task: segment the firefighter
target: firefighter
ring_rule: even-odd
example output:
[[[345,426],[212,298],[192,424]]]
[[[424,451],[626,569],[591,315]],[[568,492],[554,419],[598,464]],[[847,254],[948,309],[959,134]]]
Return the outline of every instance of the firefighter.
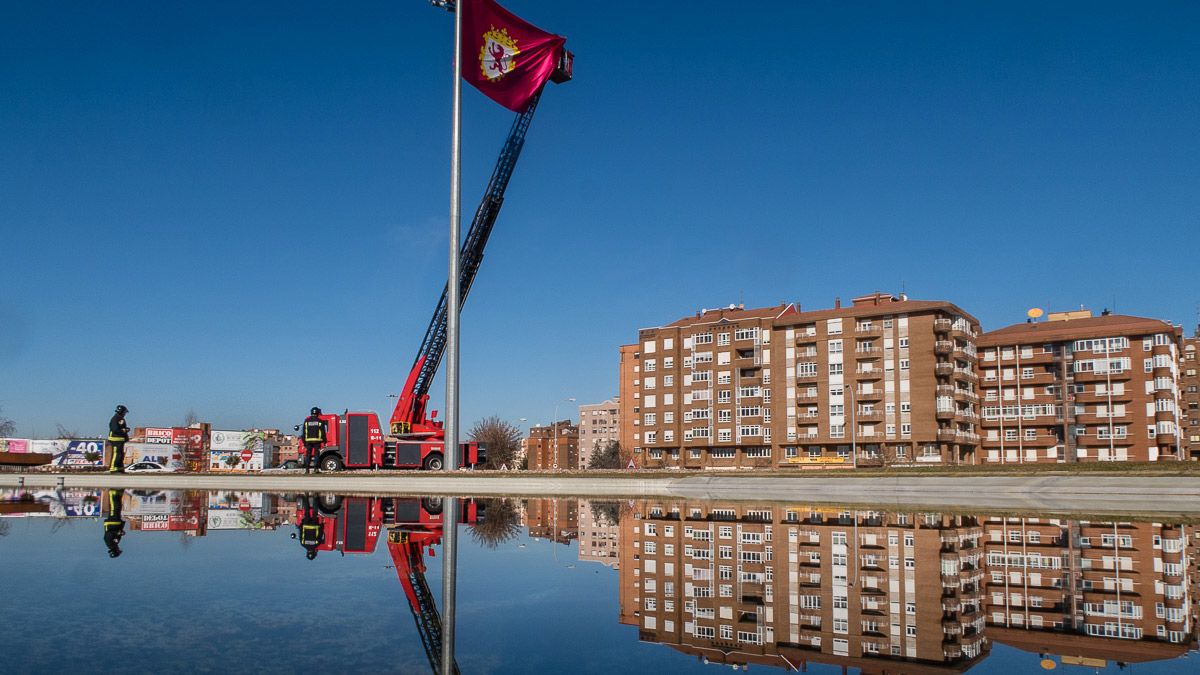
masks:
[[[292,535],[292,539],[299,538],[302,547],[306,549],[306,559],[313,560],[317,555],[319,546],[324,542],[324,532],[316,509],[312,504],[314,499],[312,495],[303,495],[301,499],[300,510],[298,514],[297,525],[298,533]]]
[[[305,451],[305,458],[304,465],[306,474],[310,473],[310,469],[317,468],[316,463],[321,448],[327,439],[327,423],[319,417],[322,413],[320,408],[315,406],[311,409],[310,414],[300,426],[301,436]]]
[[[114,416],[110,419],[108,441],[112,450],[112,458],[110,463],[109,472],[124,473],[124,449],[129,437],[129,428],[125,420],[128,409],[123,405],[117,405]]]
[[[110,558],[118,558],[122,552],[119,546],[120,540],[124,536],[126,523],[122,517],[122,506],[124,489],[108,489],[106,492],[109,504],[108,514],[103,521],[104,533],[103,538]]]

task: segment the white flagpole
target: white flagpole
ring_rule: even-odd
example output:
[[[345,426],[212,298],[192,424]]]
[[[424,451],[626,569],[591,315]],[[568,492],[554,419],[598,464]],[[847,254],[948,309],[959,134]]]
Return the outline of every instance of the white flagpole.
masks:
[[[458,468],[459,438],[459,404],[460,286],[459,257],[460,253],[461,151],[462,8],[467,0],[458,0],[454,13],[454,68],[452,119],[451,177],[449,227],[449,265],[447,311],[446,380],[446,410],[444,445],[444,470],[453,472]]]

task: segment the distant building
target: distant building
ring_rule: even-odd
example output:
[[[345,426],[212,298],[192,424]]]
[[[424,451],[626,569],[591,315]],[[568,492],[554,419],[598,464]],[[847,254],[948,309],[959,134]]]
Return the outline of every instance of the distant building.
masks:
[[[579,539],[579,500],[546,498],[529,500],[526,504],[525,513],[525,523],[530,537],[544,539],[561,544],[568,545],[570,541]]]
[[[619,569],[619,548],[620,532],[619,517],[617,522],[609,522],[604,516],[597,520],[591,501],[581,501],[578,508],[578,539],[579,543],[578,558],[581,562],[595,562],[614,569]]]
[[[1162,320],[1110,314],[1094,317],[1087,310],[1051,315],[1047,321],[1021,323],[985,333],[978,339],[984,463],[1029,463],[1091,461],[1153,461],[1182,459],[1180,428],[1180,329]]]
[[[599,403],[580,405],[579,410],[579,466],[584,469],[589,465],[592,453],[607,446],[611,442],[620,440],[619,411],[619,396]]]
[[[563,420],[547,426],[538,426],[531,428],[525,442],[525,448],[530,470],[577,470],[579,466],[579,428],[568,420]]]
[[[640,346],[636,344],[619,346],[619,394],[617,398],[618,404],[618,436],[623,458],[634,457],[639,468],[642,464],[642,459],[634,450],[640,437],[635,426],[635,419],[640,410],[640,381],[639,377],[640,367]]]

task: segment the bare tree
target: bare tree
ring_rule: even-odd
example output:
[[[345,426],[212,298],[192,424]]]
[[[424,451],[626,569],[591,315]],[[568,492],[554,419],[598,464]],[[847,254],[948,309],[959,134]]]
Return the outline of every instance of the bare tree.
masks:
[[[74,429],[69,429],[60,423],[56,425],[56,439],[76,439],[81,437],[78,431]]]
[[[482,546],[491,549],[495,549],[501,544],[514,539],[520,531],[520,511],[513,500],[505,498],[481,499],[483,519],[471,528],[470,532],[473,539]]]
[[[487,458],[482,468],[491,469],[497,469],[504,465],[511,469],[516,469],[516,458],[519,451],[522,433],[519,428],[497,416],[489,416],[477,422],[469,433],[470,438],[481,445],[485,445]]]
[[[16,434],[16,425],[14,421],[0,414],[0,437],[10,437]],[[2,412],[2,408],[0,408],[0,412]]]
[[[183,425],[181,425],[185,427],[189,427],[200,422],[200,420],[197,414],[193,409],[189,409],[184,418]]]

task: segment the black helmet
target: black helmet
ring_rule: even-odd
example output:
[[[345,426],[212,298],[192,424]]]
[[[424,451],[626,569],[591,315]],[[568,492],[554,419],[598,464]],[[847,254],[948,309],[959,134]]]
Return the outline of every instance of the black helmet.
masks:
[[[122,552],[119,548],[114,548],[109,549],[109,554],[110,558],[116,558],[120,556]]]
[[[317,551],[315,550],[308,550],[306,553],[306,558],[309,560],[314,560],[317,555]]]
[[[315,406],[311,408],[310,413],[313,415],[320,415],[322,411],[319,407]]]
[[[115,412],[118,414],[124,414],[128,412],[128,410],[126,406],[122,405],[117,405]]]

